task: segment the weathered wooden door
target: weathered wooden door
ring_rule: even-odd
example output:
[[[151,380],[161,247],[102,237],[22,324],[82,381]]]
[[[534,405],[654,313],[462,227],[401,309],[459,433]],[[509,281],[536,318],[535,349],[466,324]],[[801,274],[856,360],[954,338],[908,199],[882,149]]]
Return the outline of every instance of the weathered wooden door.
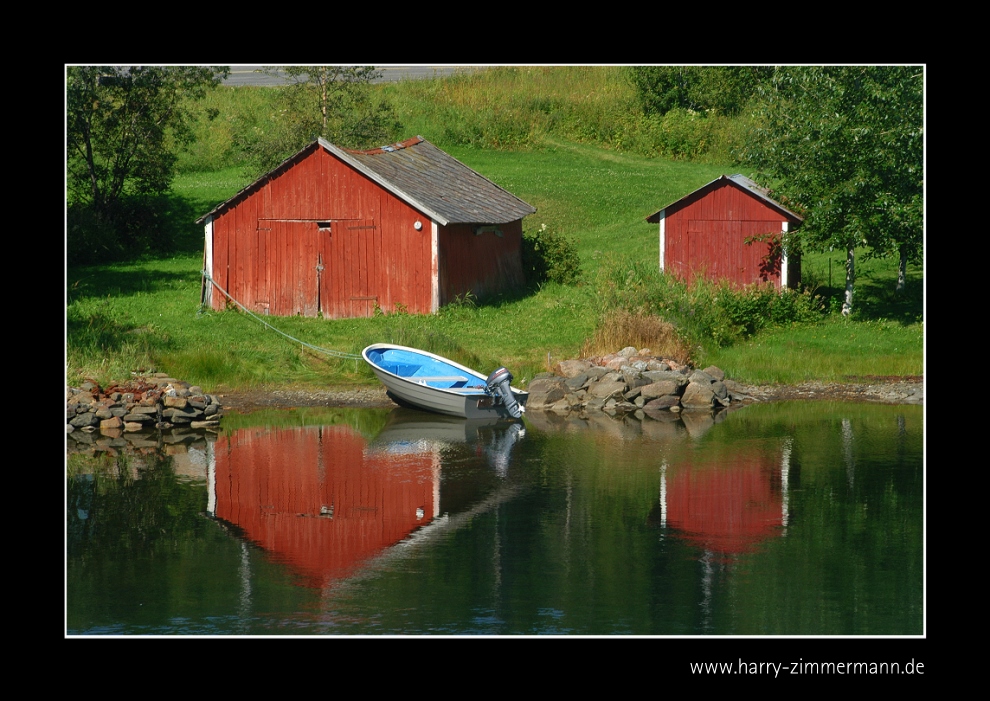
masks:
[[[373,315],[383,291],[382,263],[381,248],[381,232],[373,220],[355,220],[332,220],[321,250],[323,269],[321,279],[319,299],[320,309],[324,316],[331,318],[368,317]]]
[[[336,220],[328,221],[268,220],[258,231],[259,252],[255,288],[258,292],[253,306],[259,312],[282,316],[295,315],[343,318],[372,316],[389,281],[382,271],[381,241],[380,230],[373,220]]]
[[[256,304],[264,313],[281,316],[297,315],[316,316],[318,311],[318,278],[316,269],[319,250],[319,233],[314,222],[286,220],[267,220],[258,229],[258,256],[255,288],[258,292]]]
[[[255,296],[250,306],[260,313],[281,316],[301,315],[315,318],[321,311],[321,288],[324,283],[330,235],[316,221],[294,220],[265,220],[258,230],[258,254],[255,266]]]

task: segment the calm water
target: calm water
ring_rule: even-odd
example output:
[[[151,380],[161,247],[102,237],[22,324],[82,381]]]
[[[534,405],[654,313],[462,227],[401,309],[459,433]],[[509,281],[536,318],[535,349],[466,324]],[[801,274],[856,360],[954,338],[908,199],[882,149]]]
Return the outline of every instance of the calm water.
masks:
[[[313,410],[226,417],[223,434],[187,447],[164,446],[143,456],[70,455],[68,462],[66,628],[70,635],[765,635],[923,635],[924,517],[923,414],[921,407],[799,402],[754,405],[716,417],[666,421],[554,421],[531,413],[524,425],[472,423],[404,410]]]

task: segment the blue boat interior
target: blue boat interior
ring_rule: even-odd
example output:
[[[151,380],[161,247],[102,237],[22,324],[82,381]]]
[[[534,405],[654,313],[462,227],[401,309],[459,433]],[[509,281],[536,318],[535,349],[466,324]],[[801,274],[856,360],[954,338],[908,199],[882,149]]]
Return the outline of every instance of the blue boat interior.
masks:
[[[376,349],[368,352],[367,357],[377,366],[400,377],[406,378],[431,387],[446,389],[460,389],[484,391],[484,381],[468,374],[462,369],[438,360],[412,352],[398,349]]]

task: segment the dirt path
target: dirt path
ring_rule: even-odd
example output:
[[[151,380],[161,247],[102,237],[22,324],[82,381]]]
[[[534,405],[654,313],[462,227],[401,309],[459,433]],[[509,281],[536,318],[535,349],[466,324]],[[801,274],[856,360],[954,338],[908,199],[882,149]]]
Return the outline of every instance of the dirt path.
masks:
[[[747,395],[758,401],[773,401],[803,399],[864,401],[894,404],[922,404],[924,399],[924,381],[920,378],[865,378],[860,382],[841,383],[827,382],[810,382],[793,385],[772,385],[752,386],[736,384],[737,392]]]
[[[218,395],[224,408],[242,412],[248,412],[268,408],[288,408],[321,406],[326,407],[389,408],[396,405],[386,396],[384,388],[377,386],[341,386],[327,389],[265,389],[222,392]]]

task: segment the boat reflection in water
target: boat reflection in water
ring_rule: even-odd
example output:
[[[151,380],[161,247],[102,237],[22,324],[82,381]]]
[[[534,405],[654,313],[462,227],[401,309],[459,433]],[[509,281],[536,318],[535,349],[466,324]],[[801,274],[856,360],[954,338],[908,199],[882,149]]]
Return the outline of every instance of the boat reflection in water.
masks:
[[[489,465],[499,477],[505,477],[511,449],[525,434],[522,424],[494,420],[466,420],[398,408],[391,413],[383,430],[369,443],[360,432],[344,424],[287,428],[241,429],[221,437],[215,444],[208,478],[210,515],[265,551],[276,561],[288,565],[308,587],[324,588],[358,573],[368,562],[400,544],[410,544],[426,540],[432,532],[456,527],[458,523],[511,497],[515,491],[507,485],[477,500],[458,517],[441,511],[441,451],[457,444],[477,444]]]
[[[497,417],[482,419],[465,419],[400,408],[390,412],[386,426],[370,444],[369,450],[393,454],[405,452],[421,452],[425,450],[438,454],[445,447],[458,444],[477,445],[488,463],[500,477],[506,477],[513,446],[525,437],[525,427],[521,421],[508,422]]]

